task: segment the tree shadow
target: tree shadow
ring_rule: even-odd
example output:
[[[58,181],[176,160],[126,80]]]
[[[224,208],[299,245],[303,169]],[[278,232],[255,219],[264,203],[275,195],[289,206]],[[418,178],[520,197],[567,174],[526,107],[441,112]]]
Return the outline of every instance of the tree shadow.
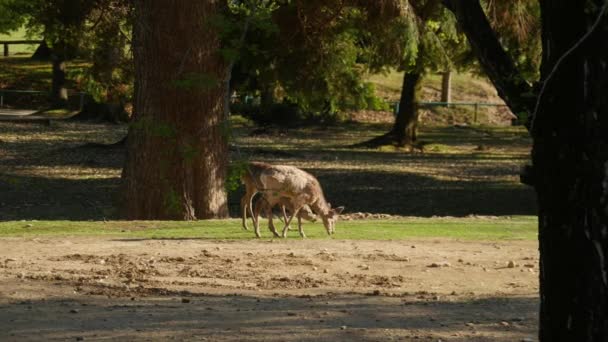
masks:
[[[392,339],[446,339],[450,341],[513,341],[536,335],[537,325],[538,299],[531,297],[494,297],[457,300],[438,300],[402,297],[373,296],[357,294],[332,294],[316,296],[264,295],[223,295],[164,290],[123,296],[76,295],[72,298],[58,298],[16,302],[0,297],[0,340],[43,340],[108,339],[129,340],[164,339],[193,340],[203,338],[225,341],[374,341]]]

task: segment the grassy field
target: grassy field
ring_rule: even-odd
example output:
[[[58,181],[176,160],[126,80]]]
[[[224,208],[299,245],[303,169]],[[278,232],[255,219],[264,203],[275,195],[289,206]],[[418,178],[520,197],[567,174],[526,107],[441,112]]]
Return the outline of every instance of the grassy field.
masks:
[[[416,238],[449,238],[469,240],[529,240],[536,239],[536,218],[528,216],[514,217],[482,218],[411,218],[407,219],[342,221],[338,223],[337,233],[331,238],[339,239],[398,240]],[[0,223],[0,237],[55,236],[113,236],[125,238],[179,239],[183,238],[204,239],[251,239],[254,233],[242,229],[240,220],[232,219],[228,220],[209,220],[193,222],[141,221],[110,221],[106,222],[66,221],[16,221]],[[308,238],[328,238],[321,223],[305,223],[304,228]],[[264,238],[271,238],[272,234],[264,227],[262,234]],[[297,231],[290,231],[289,236],[293,238],[299,238]]]
[[[39,39],[39,37],[28,35],[24,27],[16,31],[3,34],[0,33],[0,42],[5,40],[9,41],[22,40],[35,40]],[[21,55],[26,56],[30,56],[36,49],[38,45],[9,45],[9,56]]]
[[[345,205],[348,213],[378,213],[400,217],[420,217],[428,220],[418,234],[429,231],[439,235],[445,222],[433,229],[434,216],[466,217],[470,215],[519,217],[536,214],[533,190],[519,183],[519,169],[529,161],[530,139],[523,127],[484,125],[455,126],[456,110],[450,108],[424,114],[419,139],[425,144],[423,153],[409,153],[389,146],[379,149],[351,148],[350,145],[384,133],[390,128],[392,117],[390,113],[365,113],[364,119],[333,126],[308,126],[295,129],[269,128],[262,129],[239,117],[233,117],[235,139],[231,141],[231,160],[257,160],[293,165],[306,169],[318,177],[329,200],[337,206]],[[27,125],[0,121],[0,220],[112,220],[118,218],[119,203],[117,195],[124,156],[124,148],[99,149],[88,143],[110,143],[120,140],[126,133],[128,127],[124,125],[56,121],[51,126]],[[48,89],[50,85],[50,64],[31,61],[26,58],[0,58],[0,88]],[[495,92],[486,80],[470,75],[455,75],[454,80],[454,100],[496,101]],[[377,229],[384,238],[397,231],[397,237],[413,230],[393,230],[398,221],[391,220],[368,223],[344,222],[349,238],[371,235],[369,229]],[[387,75],[371,77],[381,95],[390,98],[398,95],[402,74],[394,72]],[[440,78],[432,75],[425,79],[425,100],[437,100]],[[232,217],[237,216],[242,188],[229,193],[229,206]],[[324,235],[319,225],[312,225],[310,237]],[[11,223],[0,226],[6,232],[13,232],[20,223]],[[228,234],[245,238],[253,235],[237,229]],[[67,68],[86,68],[86,62],[72,62]],[[487,224],[502,222],[507,226],[515,221],[502,218]],[[469,236],[478,234],[463,228],[463,234]],[[198,230],[194,229],[183,234],[194,234]],[[18,234],[37,230],[27,229]]]

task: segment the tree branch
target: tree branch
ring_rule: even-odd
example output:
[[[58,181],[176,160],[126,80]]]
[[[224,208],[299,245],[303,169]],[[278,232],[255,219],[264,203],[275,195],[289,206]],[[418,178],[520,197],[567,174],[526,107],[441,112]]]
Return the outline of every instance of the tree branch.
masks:
[[[528,124],[528,120],[534,111],[535,95],[532,86],[528,84],[517,68],[511,57],[505,52],[480,5],[479,0],[443,0],[444,5],[455,15],[460,28],[465,34],[484,71],[493,83],[499,95],[518,118]]]

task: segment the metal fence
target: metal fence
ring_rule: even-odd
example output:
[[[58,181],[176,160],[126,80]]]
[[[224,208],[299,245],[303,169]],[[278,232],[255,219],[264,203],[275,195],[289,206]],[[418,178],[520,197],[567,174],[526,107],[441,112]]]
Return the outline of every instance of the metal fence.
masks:
[[[429,102],[417,102],[418,108],[442,107],[449,108],[455,106],[469,106],[474,108],[473,122],[476,123],[478,122],[479,109],[482,107],[507,107],[507,105],[503,103],[497,103],[475,102],[439,102],[431,101]],[[399,111],[399,102],[392,102],[390,103],[393,108],[393,112],[396,116]]]

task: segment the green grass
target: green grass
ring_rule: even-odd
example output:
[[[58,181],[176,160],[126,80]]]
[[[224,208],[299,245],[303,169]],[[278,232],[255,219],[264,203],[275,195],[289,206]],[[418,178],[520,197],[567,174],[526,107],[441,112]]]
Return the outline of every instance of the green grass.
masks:
[[[393,220],[374,220],[340,221],[337,226],[337,231],[333,238],[338,239],[369,240],[402,240],[416,238],[446,238],[468,240],[535,240],[537,235],[537,224],[536,217],[528,216],[517,216],[513,217],[477,218],[413,218]],[[184,238],[237,240],[238,239],[254,239],[253,231],[244,231],[236,218],[228,220],[211,220],[192,222],[164,221],[110,221],[106,222],[90,221],[18,221],[0,223],[0,237],[27,237],[38,236],[53,237],[76,236],[112,236],[126,238],[178,239]],[[321,223],[306,223],[303,228],[309,238],[328,238]],[[262,220],[262,236],[269,239],[272,235],[265,226],[266,220]],[[299,238],[297,231],[290,231],[288,235],[292,238]]]
[[[14,31],[4,34],[0,34],[0,41],[5,40],[12,40],[10,41],[19,40],[34,40],[41,39],[38,37],[33,37],[27,34],[26,29],[23,27],[18,30]],[[9,45],[9,53],[11,57],[17,54],[31,55],[37,49],[37,44],[27,45],[18,44],[16,45]]]

